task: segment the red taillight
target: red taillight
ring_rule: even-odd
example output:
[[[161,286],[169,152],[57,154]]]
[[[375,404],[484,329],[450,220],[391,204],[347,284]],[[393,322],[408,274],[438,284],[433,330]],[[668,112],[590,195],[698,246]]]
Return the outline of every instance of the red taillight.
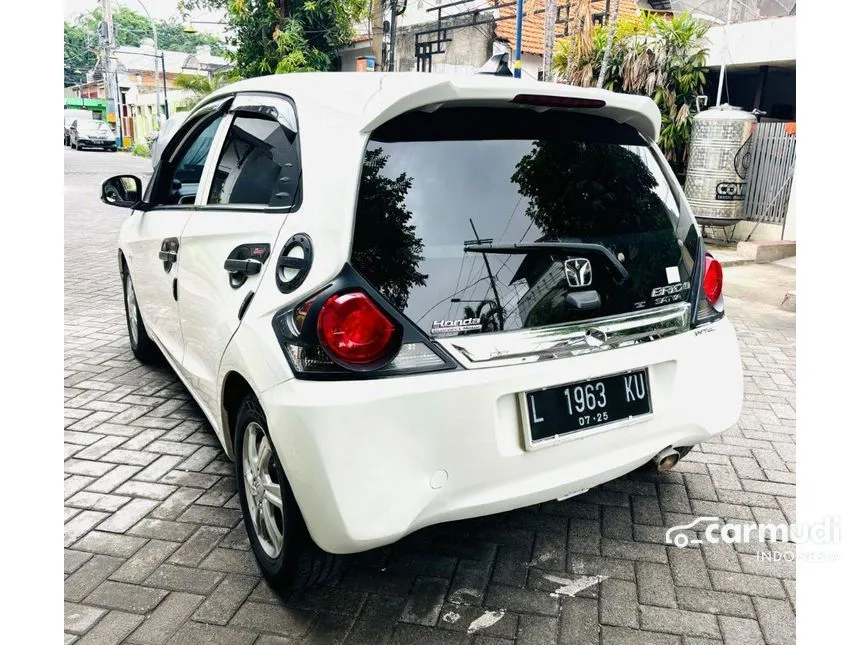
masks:
[[[715,305],[721,296],[723,281],[723,272],[720,263],[715,259],[707,255],[705,261],[703,285],[704,294],[710,304]]]
[[[329,297],[320,312],[317,323],[319,340],[335,359],[348,364],[365,365],[377,362],[391,352],[395,334],[395,328],[392,322],[381,312],[367,295],[361,292],[353,292]]]
[[[525,94],[519,94],[514,97],[512,102],[521,104],[563,108],[600,108],[606,105],[605,100],[570,97],[539,95]]]

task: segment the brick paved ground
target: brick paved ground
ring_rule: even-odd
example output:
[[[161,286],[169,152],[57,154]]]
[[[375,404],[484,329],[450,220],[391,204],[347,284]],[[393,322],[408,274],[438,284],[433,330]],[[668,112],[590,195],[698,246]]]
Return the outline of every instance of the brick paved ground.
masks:
[[[487,645],[626,643],[697,645],[794,642],[795,566],[758,560],[755,546],[702,545],[680,549],[663,545],[665,528],[707,514],[738,521],[791,522],[795,514],[794,316],[732,302],[746,370],[746,403],[739,427],[692,452],[674,471],[662,476],[640,471],[568,501],[426,529],[391,547],[356,556],[336,586],[278,601],[260,579],[243,529],[231,466],[188,394],[168,370],[138,366],[128,349],[116,260],[116,234],[125,212],[99,204],[96,191],[102,177],[122,171],[145,173],[149,162],[120,154],[67,152],[65,232],[65,643],[94,644],[336,644],[433,643]]]

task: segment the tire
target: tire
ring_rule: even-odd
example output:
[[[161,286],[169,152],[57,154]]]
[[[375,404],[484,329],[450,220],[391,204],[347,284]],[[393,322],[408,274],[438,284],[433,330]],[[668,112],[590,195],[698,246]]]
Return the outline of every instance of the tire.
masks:
[[[346,561],[346,557],[325,552],[315,544],[309,534],[290,486],[270,439],[265,415],[255,397],[248,395],[241,404],[237,416],[234,448],[237,484],[244,521],[253,552],[263,575],[274,591],[284,597],[291,591],[321,586],[340,574]],[[282,535],[279,547],[276,535],[273,539],[267,526],[274,526]],[[280,496],[281,509],[277,509],[277,504],[269,501],[273,493]],[[254,455],[263,458],[262,466],[254,469]],[[249,496],[256,512],[252,518]],[[269,486],[267,496],[265,484]]]
[[[122,274],[124,299],[126,315],[127,328],[130,346],[135,357],[141,362],[147,364],[152,364],[160,361],[161,357],[160,351],[148,335],[142,321],[130,273],[126,267]]]

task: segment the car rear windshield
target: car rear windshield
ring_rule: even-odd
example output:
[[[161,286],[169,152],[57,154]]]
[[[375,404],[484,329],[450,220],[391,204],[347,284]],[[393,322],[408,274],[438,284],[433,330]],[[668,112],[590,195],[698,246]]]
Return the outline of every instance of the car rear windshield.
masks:
[[[430,112],[416,111],[396,118],[375,131],[367,144],[358,198],[351,262],[385,298],[432,336],[515,330],[626,313],[689,300],[699,235],[649,142],[633,128],[604,118],[563,111],[538,111],[516,108],[445,108]]]

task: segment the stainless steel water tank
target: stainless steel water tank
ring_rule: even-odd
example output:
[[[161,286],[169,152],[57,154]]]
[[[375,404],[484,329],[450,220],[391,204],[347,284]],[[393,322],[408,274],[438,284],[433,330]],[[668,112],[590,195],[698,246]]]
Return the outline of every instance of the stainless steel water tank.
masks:
[[[723,105],[709,109],[694,116],[688,159],[685,187],[685,193],[697,220],[704,225],[732,225],[743,218],[743,203],[746,192],[746,180],[749,169],[752,137],[756,124],[755,116],[737,107]]]

